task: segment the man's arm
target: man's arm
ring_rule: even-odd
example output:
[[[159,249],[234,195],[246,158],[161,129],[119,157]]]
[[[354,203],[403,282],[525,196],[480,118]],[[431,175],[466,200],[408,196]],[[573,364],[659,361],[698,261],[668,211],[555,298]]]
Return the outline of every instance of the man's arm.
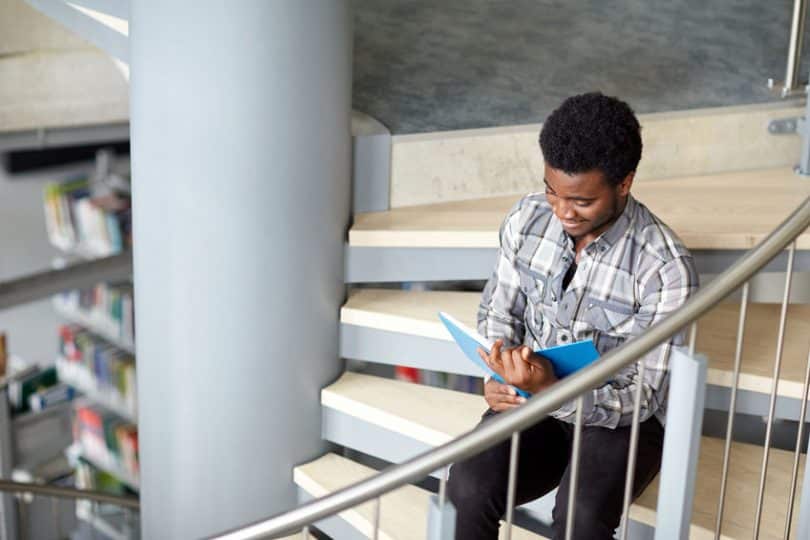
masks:
[[[640,407],[640,421],[645,421],[659,409],[666,396],[669,382],[669,358],[673,347],[684,345],[684,331],[642,356],[636,363],[628,366],[617,374],[612,381],[583,395],[583,421],[585,425],[609,427],[625,426],[631,424],[636,391],[639,383],[643,386]],[[661,320],[684,304],[698,287],[698,278],[691,256],[681,256],[666,263],[645,280],[639,311],[635,315],[636,335]],[[575,402],[571,401],[550,415],[572,423],[575,417]],[[643,362],[645,369],[643,381],[638,380],[639,368]]]
[[[500,245],[494,270],[484,289],[479,307],[477,320],[479,333],[493,341],[502,339],[506,347],[513,347],[522,344],[525,333],[524,313],[526,306],[526,298],[521,288],[519,274],[516,264],[516,255],[519,245],[519,220],[523,204],[523,199],[513,207],[500,228]]]

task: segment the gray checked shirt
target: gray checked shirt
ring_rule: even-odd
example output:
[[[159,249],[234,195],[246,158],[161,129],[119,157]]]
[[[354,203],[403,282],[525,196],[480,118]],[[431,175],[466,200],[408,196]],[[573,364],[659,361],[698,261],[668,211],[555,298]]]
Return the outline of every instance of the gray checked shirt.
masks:
[[[698,278],[692,256],[675,234],[643,205],[630,196],[622,213],[608,230],[582,250],[578,267],[567,288],[563,291],[563,278],[575,259],[574,242],[565,232],[542,192],[525,196],[510,211],[500,230],[500,247],[494,271],[484,290],[478,313],[478,331],[492,340],[502,337],[509,346],[526,345],[536,350],[592,338],[601,355],[637,335],[681,306],[698,287]],[[645,363],[640,414],[641,422],[653,416],[665,423],[669,357],[673,347],[683,345],[685,333],[680,333],[616,374],[612,380],[584,395],[583,424],[613,428],[630,425],[640,365]],[[564,421],[574,422],[575,405],[573,400],[553,412],[552,416]]]

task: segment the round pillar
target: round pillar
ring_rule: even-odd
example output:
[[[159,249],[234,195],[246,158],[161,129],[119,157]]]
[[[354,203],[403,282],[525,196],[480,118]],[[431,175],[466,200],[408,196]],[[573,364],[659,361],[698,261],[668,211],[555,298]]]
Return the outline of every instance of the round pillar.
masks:
[[[291,468],[322,453],[319,389],[339,376],[338,315],[343,296],[343,248],[350,207],[351,16],[348,1],[248,0],[237,2],[132,0],[130,26],[132,170],[142,524],[143,538],[197,538],[268,516],[296,505]]]

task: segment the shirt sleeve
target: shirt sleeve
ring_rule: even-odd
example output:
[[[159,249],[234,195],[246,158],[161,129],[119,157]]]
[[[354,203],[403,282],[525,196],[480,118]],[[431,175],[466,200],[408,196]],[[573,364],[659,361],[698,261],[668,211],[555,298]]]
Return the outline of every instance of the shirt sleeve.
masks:
[[[484,289],[478,311],[477,321],[479,333],[493,341],[501,337],[508,346],[516,346],[523,343],[525,332],[524,314],[526,307],[526,298],[521,288],[516,256],[519,246],[519,223],[522,206],[521,200],[510,212],[500,228],[500,245],[494,270]]]
[[[669,383],[669,359],[673,348],[684,344],[685,332],[680,332],[643,356],[635,363],[624,368],[609,382],[583,395],[583,425],[614,428],[631,424],[637,386],[642,385],[640,408],[640,421],[645,421],[664,406]],[[642,286],[642,298],[634,322],[633,335],[638,335],[682,306],[698,288],[698,276],[691,256],[681,256],[668,262],[649,274]],[[575,401],[571,401],[552,413],[555,418],[573,423],[575,419]],[[639,379],[639,369],[644,364],[643,381]]]

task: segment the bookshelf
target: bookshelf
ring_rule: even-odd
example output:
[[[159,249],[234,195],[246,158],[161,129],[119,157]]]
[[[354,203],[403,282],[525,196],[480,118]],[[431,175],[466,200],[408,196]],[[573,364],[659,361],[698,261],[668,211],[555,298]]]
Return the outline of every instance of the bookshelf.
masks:
[[[128,540],[134,536],[127,521],[127,517],[125,511],[118,510],[117,512],[107,511],[102,510],[100,505],[96,507],[89,501],[77,501],[76,506],[76,517],[89,525],[103,535],[111,540]]]
[[[135,342],[133,289],[131,280],[99,283],[92,287],[63,291],[52,298],[53,309],[66,323],[59,328],[59,348],[55,363],[59,380],[73,388],[83,396],[73,405],[73,442],[65,453],[74,470],[76,487],[115,492],[138,493],[140,486],[137,437],[137,408],[135,382]],[[131,249],[131,217],[128,160],[117,161],[109,152],[101,151],[97,156],[95,172],[86,177],[78,177],[46,185],[43,195],[46,227],[51,244],[63,255],[54,265],[65,264],[65,260],[88,260],[119,254]],[[76,517],[107,537],[117,540],[136,537],[137,515],[119,508],[79,501],[76,507]]]
[[[63,295],[56,295],[52,301],[54,310],[64,319],[82,327],[103,338],[117,347],[131,354],[135,354],[134,337],[122,333],[120,327],[108,318],[103,316],[96,312],[85,311],[81,309]]]
[[[111,453],[104,447],[94,443],[88,442],[76,442],[66,450],[70,462],[75,464],[78,460],[82,460],[90,464],[95,468],[108,474],[119,480],[129,488],[137,493],[140,489],[140,480],[139,475],[135,474],[126,468],[118,457]]]
[[[133,396],[125,396],[115,388],[106,385],[100,384],[98,380],[88,369],[59,355],[56,360],[56,366],[59,380],[73,387],[88,399],[123,418],[134,423],[137,421],[137,407]]]

